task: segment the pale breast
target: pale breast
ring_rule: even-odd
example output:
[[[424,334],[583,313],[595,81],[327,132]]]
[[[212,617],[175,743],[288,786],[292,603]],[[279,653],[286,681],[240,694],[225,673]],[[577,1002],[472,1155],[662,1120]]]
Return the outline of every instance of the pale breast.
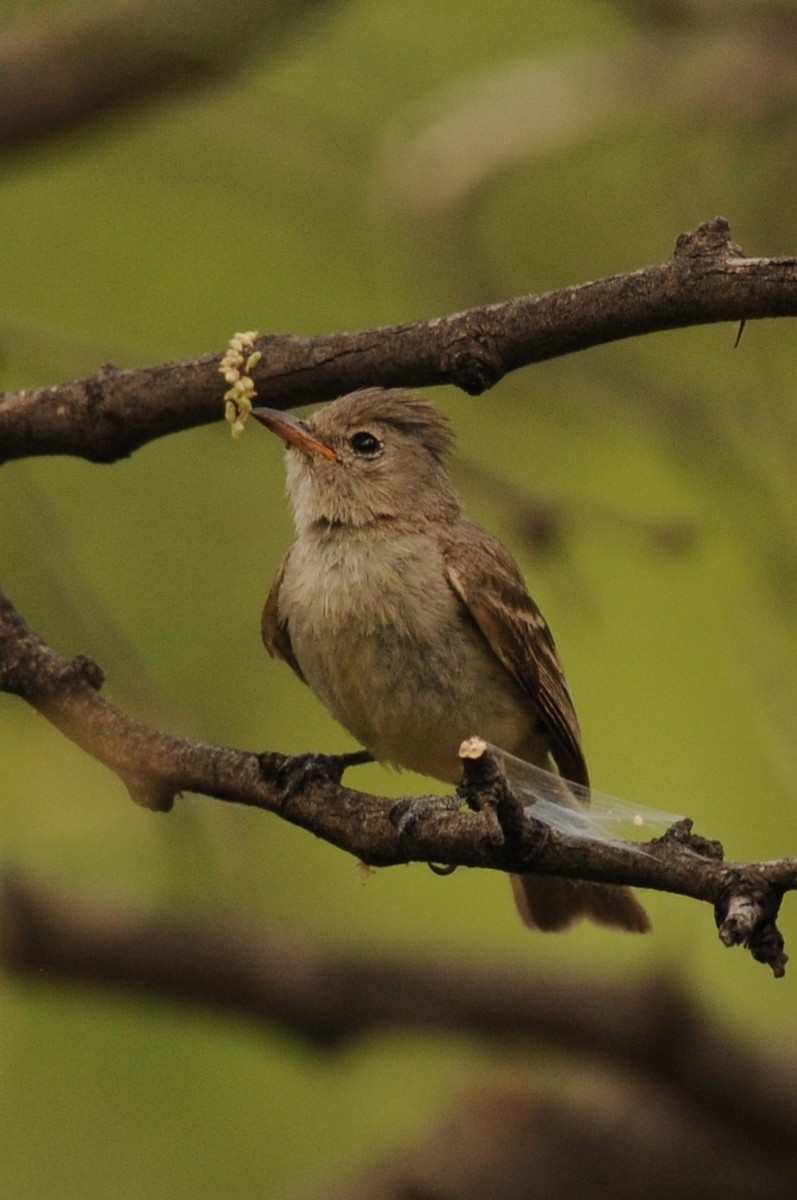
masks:
[[[287,620],[293,651],[309,685],[339,722],[378,758],[453,782],[460,777],[457,749],[464,738],[476,733],[513,752],[529,740],[537,720],[534,705],[493,653],[480,632],[445,580],[442,558],[434,541],[415,531],[388,539],[372,532],[347,529],[298,540],[291,553],[280,593],[280,611]]]

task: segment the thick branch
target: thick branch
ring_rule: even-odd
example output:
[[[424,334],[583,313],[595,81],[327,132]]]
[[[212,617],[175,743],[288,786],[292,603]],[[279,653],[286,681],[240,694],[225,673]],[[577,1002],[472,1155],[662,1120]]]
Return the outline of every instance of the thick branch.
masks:
[[[416,799],[399,802],[347,789],[340,782],[347,761],[314,757],[297,761],[276,753],[257,755],[165,735],[128,716],[98,696],[103,674],[88,659],[64,660],[28,627],[9,600],[0,591],[0,689],[22,697],[79,746],[116,772],[139,804],[166,811],[180,792],[190,791],[223,800],[265,808],[377,867],[412,862],[440,863],[636,886],[680,894],[712,903],[724,944],[743,944],[781,976],[786,962],[782,939],[775,923],[783,892],[797,888],[797,858],[767,863],[723,863],[719,844],[692,835],[690,822],[681,822],[664,837],[645,844],[606,843],[585,837],[569,837],[544,825],[519,806],[491,754],[463,759],[468,802],[489,812],[460,811],[432,796],[419,811]],[[424,815],[407,822],[407,806]]]
[[[417,323],[308,338],[268,335],[257,342],[264,357],[252,373],[260,395],[270,406],[282,408],[324,400],[364,386],[427,386],[452,383],[474,396],[490,388],[506,374],[528,364],[645,333],[693,325],[797,315],[797,258],[749,259],[731,242],[728,223],[719,218],[678,239],[674,258],[662,264],[557,291],[523,297]],[[0,395],[0,462],[29,455],[67,453],[104,463],[118,460],[156,437],[221,419],[223,387],[217,371],[221,354],[125,372],[109,366],[93,377],[56,386]]]

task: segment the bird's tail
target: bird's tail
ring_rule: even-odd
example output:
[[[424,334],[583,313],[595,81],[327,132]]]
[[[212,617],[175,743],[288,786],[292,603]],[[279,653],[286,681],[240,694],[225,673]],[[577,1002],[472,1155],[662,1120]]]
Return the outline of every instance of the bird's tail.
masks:
[[[527,926],[545,932],[563,931],[582,919],[590,919],[598,924],[637,933],[649,932],[651,926],[647,913],[632,891],[626,887],[569,880],[546,876],[524,875],[511,875],[511,880],[515,901],[520,915]]]

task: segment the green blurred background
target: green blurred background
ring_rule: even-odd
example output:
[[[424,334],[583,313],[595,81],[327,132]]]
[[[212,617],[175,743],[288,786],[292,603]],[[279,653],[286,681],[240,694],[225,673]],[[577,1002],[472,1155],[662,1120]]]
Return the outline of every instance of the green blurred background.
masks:
[[[5,157],[0,182],[0,380],[9,389],[221,349],[235,329],[308,334],[413,320],[664,260],[679,233],[721,212],[748,254],[790,254],[797,248],[793,4],[770,5],[759,26],[755,6],[684,5],[671,25],[655,5],[548,0],[354,0],[319,5],[282,39],[278,12],[258,31],[246,6],[200,4],[180,16],[232,70],[214,86],[172,94]],[[596,786],[646,805],[688,814],[734,858],[777,857],[795,852],[795,591],[797,584],[795,327],[784,322],[749,324],[735,350],[736,328],[718,325],[623,343],[517,372],[479,400],[443,388],[434,394],[459,429],[458,477],[471,514],[510,541],[563,651]],[[461,1085],[492,1069],[487,1052],[462,1039],[382,1036],[324,1058],[283,1033],[64,986],[6,979],[0,988],[0,1161],[14,1198],[277,1196],[360,1165],[429,1125]],[[85,652],[105,667],[108,698],[170,731],[249,749],[346,750],[352,743],[284,666],[268,660],[259,643],[259,609],[291,532],[278,445],[255,431],[235,443],[224,423],[155,443],[110,468],[60,458],[7,464],[0,474],[2,582],[35,628],[66,656]],[[584,928],[562,937],[531,936],[518,925],[504,878],[465,870],[443,880],[420,867],[379,872],[363,884],[351,859],[266,815],[187,796],[168,817],[135,809],[119,783],[11,697],[1,697],[2,860],[39,880],[148,908],[238,917],[329,946],[618,977],[670,971],[746,1038],[793,1046],[794,984],[719,946],[709,909],[675,897],[649,897],[656,933],[640,940]],[[368,767],[349,781],[388,795],[428,789],[428,781]],[[40,19],[43,5],[7,3],[5,23]],[[479,476],[485,468],[528,494],[528,508]],[[794,907],[787,899],[782,924],[788,943],[797,939]]]

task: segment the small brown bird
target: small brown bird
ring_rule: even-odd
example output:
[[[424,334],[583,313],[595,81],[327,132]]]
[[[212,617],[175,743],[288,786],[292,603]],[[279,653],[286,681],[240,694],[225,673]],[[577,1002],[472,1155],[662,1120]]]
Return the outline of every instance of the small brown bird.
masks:
[[[589,782],[577,719],[553,639],[514,562],[500,541],[466,518],[446,468],[454,438],[448,420],[428,401],[405,391],[374,388],[348,394],[303,420],[275,410],[256,408],[252,414],[286,443],[287,490],[293,507],[297,538],[283,560],[263,610],[262,635],[270,655],[286,661],[332,714],[377,759],[455,784],[462,774],[457,748],[474,733],[518,757],[588,787]],[[561,930],[583,917],[638,933],[650,928],[645,911],[628,888],[525,875],[511,877],[517,906],[527,925],[544,930]]]

